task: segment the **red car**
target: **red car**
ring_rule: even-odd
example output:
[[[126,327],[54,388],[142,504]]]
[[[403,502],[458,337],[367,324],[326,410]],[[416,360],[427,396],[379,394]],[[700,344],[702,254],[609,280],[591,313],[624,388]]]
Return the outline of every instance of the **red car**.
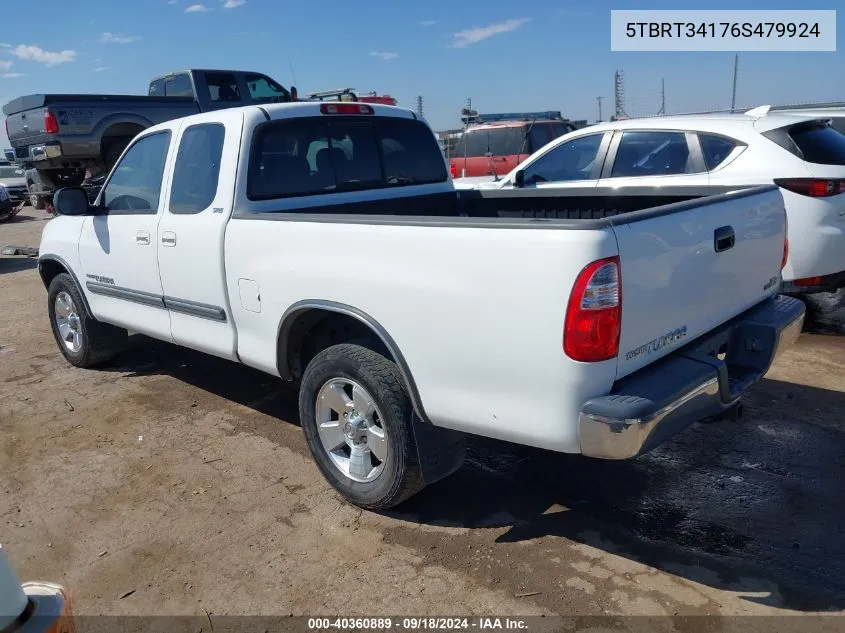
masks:
[[[562,118],[555,112],[548,113],[503,115],[479,115],[480,122],[471,125],[462,133],[455,146],[453,154],[449,159],[452,178],[502,175],[507,174],[534,152],[556,138],[577,129],[571,121]]]

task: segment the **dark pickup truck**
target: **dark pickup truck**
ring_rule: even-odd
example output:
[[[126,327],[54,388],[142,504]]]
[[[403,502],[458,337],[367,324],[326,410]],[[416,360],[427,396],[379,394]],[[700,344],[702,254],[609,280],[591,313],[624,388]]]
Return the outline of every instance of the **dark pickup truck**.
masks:
[[[150,83],[147,96],[94,94],[38,94],[19,97],[3,106],[6,122],[6,131],[17,163],[25,168],[30,204],[42,210],[56,189],[66,186],[79,186],[87,179],[103,175],[113,166],[130,140],[144,129],[159,123],[199,112],[255,104],[296,101],[296,88],[286,89],[267,76],[256,72],[200,69],[172,72],[155,78]]]

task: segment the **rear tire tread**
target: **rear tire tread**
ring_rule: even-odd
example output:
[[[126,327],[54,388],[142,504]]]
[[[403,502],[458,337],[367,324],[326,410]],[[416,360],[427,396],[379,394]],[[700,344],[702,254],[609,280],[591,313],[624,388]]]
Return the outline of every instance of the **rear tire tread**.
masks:
[[[355,505],[364,509],[383,510],[396,506],[422,490],[425,486],[413,431],[413,409],[403,378],[396,364],[379,353],[360,345],[345,343],[332,346],[318,353],[309,364],[303,375],[299,399],[300,415],[304,432],[313,456],[323,474],[338,492]],[[347,375],[359,382],[370,392],[385,417],[389,437],[393,438],[390,455],[395,461],[391,471],[386,467],[381,477],[391,476],[390,484],[386,490],[379,491],[376,482],[361,484],[348,480],[332,465],[321,444],[316,426],[314,401],[318,390],[328,378]]]

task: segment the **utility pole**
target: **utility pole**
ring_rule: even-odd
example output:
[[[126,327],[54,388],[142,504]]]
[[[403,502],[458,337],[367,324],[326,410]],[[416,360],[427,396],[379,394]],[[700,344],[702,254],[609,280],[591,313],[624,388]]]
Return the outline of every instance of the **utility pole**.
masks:
[[[665,98],[665,79],[661,79],[661,106],[658,115],[666,115]]]
[[[598,107],[598,122],[602,122],[602,100],[605,98],[601,96],[597,96],[596,99],[597,99]]]
[[[614,76],[614,87],[615,109],[615,117],[617,120],[621,118],[626,118],[625,106],[624,102],[625,98],[624,77],[623,71],[617,70]]]
[[[416,102],[417,106],[417,113],[420,118],[424,118],[423,109],[423,98],[420,94],[420,96],[417,96]]]
[[[733,79],[733,84],[731,104],[731,110],[732,114],[735,110],[736,98],[737,83],[738,67],[738,54],[736,54],[735,59]]]

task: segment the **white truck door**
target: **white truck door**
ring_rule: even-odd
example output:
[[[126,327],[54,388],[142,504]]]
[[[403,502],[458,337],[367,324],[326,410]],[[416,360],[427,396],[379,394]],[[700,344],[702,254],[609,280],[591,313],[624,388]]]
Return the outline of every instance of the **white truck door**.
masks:
[[[237,111],[215,112],[213,120],[182,124],[174,145],[178,147],[161,222],[158,227],[157,244],[165,305],[170,313],[171,332],[175,343],[228,359],[236,359],[236,333],[229,305],[225,278],[224,255],[225,230],[232,208],[243,121],[243,114]]]
[[[104,211],[84,219],[79,242],[79,253],[82,270],[81,278],[95,318],[157,338],[170,340],[170,319],[163,303],[155,239],[163,201],[163,181],[170,147],[171,131],[165,130],[138,137],[126,150],[101,191],[98,201]]]

